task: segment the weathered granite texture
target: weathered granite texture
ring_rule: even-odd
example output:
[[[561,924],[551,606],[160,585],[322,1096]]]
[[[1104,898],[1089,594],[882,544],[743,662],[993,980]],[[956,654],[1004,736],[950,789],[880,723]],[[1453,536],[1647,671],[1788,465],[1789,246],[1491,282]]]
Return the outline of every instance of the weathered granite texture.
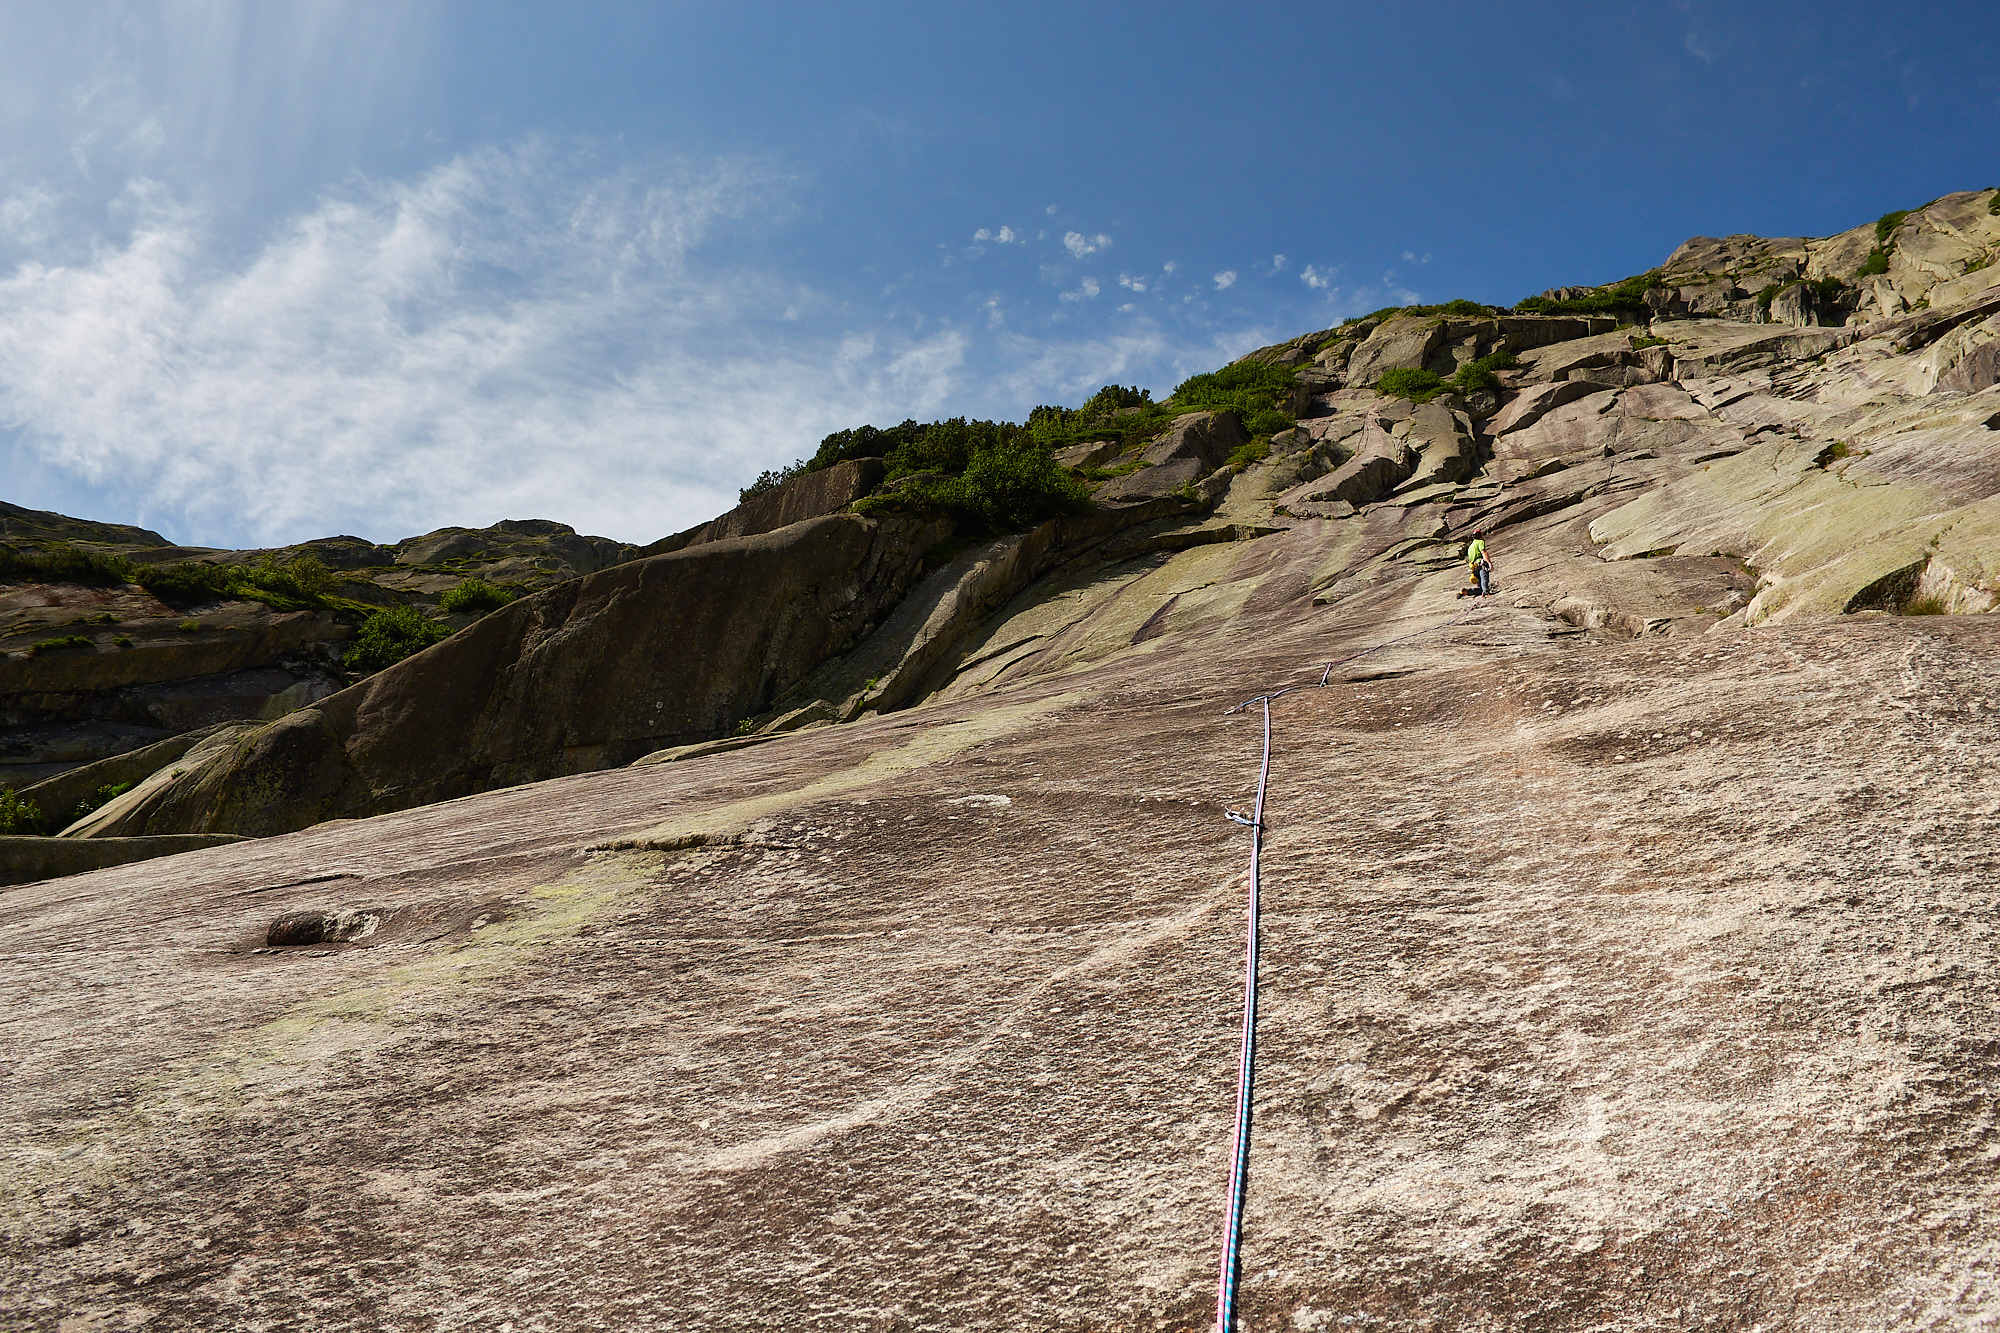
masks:
[[[1124,527],[1035,533],[912,561],[908,593],[715,749],[689,751],[649,713],[795,655],[760,647],[853,595],[782,572],[803,539],[821,570],[854,570],[871,521],[842,515],[625,565],[518,604],[392,673],[257,731],[206,808],[373,816],[0,893],[1,1323],[28,1328],[376,1327],[1200,1330],[1209,1324],[1232,1108],[1246,837],[1221,811],[1249,803],[1258,767],[1258,714],[1225,709],[1279,686],[1267,846],[1260,1058],[1243,1276],[1248,1329],[1978,1328],[2000,1304],[1992,1114],[2000,956],[1991,826],[2000,798],[2000,387],[1980,381],[1996,308],[1937,282],[1928,308],[1833,327],[1671,317],[1525,347],[1492,413],[1332,387],[1263,462],[1215,468]],[[1465,536],[1483,527],[1498,565],[1495,597],[1463,602]],[[1391,460],[1353,500],[1323,494],[1360,459]],[[585,772],[655,742],[680,761]]]

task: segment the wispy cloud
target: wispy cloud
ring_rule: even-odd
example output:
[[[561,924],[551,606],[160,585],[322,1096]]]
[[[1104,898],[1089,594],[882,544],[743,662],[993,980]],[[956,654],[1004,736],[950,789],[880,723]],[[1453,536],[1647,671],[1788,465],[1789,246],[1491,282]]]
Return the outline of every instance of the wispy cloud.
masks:
[[[1238,273],[1233,270],[1224,270],[1213,275],[1213,280],[1217,290],[1222,290],[1231,287],[1238,279]]]
[[[1300,280],[1308,287],[1315,290],[1323,290],[1327,289],[1334,274],[1332,270],[1323,271],[1313,265],[1309,265],[1300,272]]]
[[[1084,277],[1077,289],[1060,293],[1060,300],[1067,302],[1073,302],[1094,298],[1100,294],[1101,288],[1095,277]]]
[[[1079,259],[1111,246],[1112,240],[1108,235],[1102,234],[1088,236],[1076,231],[1069,231],[1063,237],[1063,247],[1074,257]]]
[[[990,241],[1001,244],[1015,243],[1025,238],[1008,226],[1004,225],[996,230],[981,228],[973,235],[973,240],[977,242]]]
[[[1142,277],[1136,277],[1121,273],[1118,279],[1120,285],[1138,293],[1145,293],[1148,289],[1148,280]]]
[[[89,481],[129,515],[201,543],[293,540],[341,529],[383,539],[438,525],[544,515],[631,540],[648,540],[722,510],[773,439],[808,438],[889,408],[898,413],[941,407],[966,350],[963,335],[947,330],[921,340],[841,330],[816,292],[705,255],[710,236],[776,204],[777,185],[745,163],[641,177],[576,177],[544,151],[463,156],[406,182],[360,186],[298,218],[262,250],[227,264],[198,213],[144,182],[127,191],[130,233],[81,264],[23,266],[0,282],[0,424],[49,468]],[[785,335],[773,360],[768,326],[805,308],[815,318]]]

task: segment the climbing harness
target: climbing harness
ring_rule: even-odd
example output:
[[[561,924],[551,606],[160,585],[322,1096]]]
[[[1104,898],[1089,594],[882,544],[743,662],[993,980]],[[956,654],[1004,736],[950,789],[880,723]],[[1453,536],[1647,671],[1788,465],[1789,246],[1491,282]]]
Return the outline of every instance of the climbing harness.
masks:
[[[1271,706],[1275,700],[1308,687],[1294,685],[1242,701],[1224,712],[1229,716],[1261,703],[1263,723],[1262,760],[1252,815],[1246,816],[1235,809],[1225,808],[1225,819],[1250,829],[1252,838],[1246,919],[1246,954],[1239,1070],[1228,1202],[1218,1284],[1215,1333],[1233,1333],[1240,1264],[1241,1230],[1247,1180],[1253,1095],[1260,931],[1261,855],[1264,830],[1264,809],[1271,762]],[[1411,639],[1462,624],[1481,607],[1473,607],[1441,626],[1417,630],[1327,663],[1317,685],[1324,689],[1334,667]]]

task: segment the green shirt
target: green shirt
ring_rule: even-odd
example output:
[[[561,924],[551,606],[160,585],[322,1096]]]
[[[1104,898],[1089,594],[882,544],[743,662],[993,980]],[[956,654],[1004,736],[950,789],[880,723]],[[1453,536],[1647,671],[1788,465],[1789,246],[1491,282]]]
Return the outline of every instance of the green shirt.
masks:
[[[1475,569],[1485,555],[1486,545],[1483,538],[1475,537],[1470,544],[1467,551],[1468,564]]]

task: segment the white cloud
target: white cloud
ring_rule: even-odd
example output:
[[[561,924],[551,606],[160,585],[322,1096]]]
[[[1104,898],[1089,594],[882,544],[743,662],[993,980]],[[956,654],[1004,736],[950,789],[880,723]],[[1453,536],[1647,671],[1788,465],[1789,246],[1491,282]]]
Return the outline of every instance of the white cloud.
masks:
[[[1273,267],[1274,271],[1281,272],[1285,269],[1287,262],[1287,256],[1281,253],[1273,256]]]
[[[651,540],[727,508],[741,479],[767,463],[774,439],[803,441],[882,412],[921,413],[943,406],[967,344],[950,329],[921,340],[841,333],[827,298],[759,271],[717,265],[701,249],[712,235],[783,203],[771,181],[741,163],[654,177],[579,177],[534,148],[463,156],[407,182],[359,185],[297,217],[260,251],[231,262],[200,216],[144,182],[127,192],[130,233],[71,266],[25,263],[0,283],[0,458],[13,450],[97,488],[112,512],[208,545],[294,540],[341,531],[388,539],[450,523],[480,526],[504,517],[550,517],[631,541]],[[766,326],[801,310],[808,315],[774,345]]]
[[[1045,212],[1049,215],[1054,215],[1058,210],[1058,206],[1052,203],[1046,207]]]
[[[0,238],[17,246],[34,247],[45,244],[55,233],[58,200],[55,194],[44,186],[29,186],[0,202]]]
[[[1213,277],[1216,288],[1222,290],[1231,287],[1237,280],[1239,275],[1232,269],[1216,273]]]
[[[994,239],[993,234],[988,228],[981,228],[975,232],[972,239],[976,242],[985,242]]]
[[[1018,234],[1010,226],[1003,225],[994,236],[999,243],[1012,243],[1024,239]]]
[[[1121,273],[1118,279],[1120,285],[1138,293],[1145,293],[1148,289],[1148,281],[1142,277],[1137,278]]]
[[[1181,266],[1178,261],[1170,261],[1163,264],[1162,269],[1163,272],[1170,275],[1177,270]]]
[[[1088,237],[1079,232],[1071,231],[1064,235],[1063,244],[1072,256],[1079,259],[1111,246],[1112,240],[1109,236],[1101,233],[1093,237]]]
[[[1071,302],[1094,298],[1100,294],[1101,289],[1097,280],[1092,277],[1084,277],[1077,290],[1061,292],[1060,299],[1067,302]]]
[[[1400,257],[1406,262],[1413,263],[1417,262],[1417,256],[1413,251],[1405,250]]]
[[[1330,270],[1322,271],[1313,265],[1309,265],[1299,273],[1301,281],[1310,288],[1316,290],[1325,290],[1329,285],[1334,271]]]
[[[1136,309],[1135,303],[1127,302],[1117,306],[1118,313],[1127,313]]]

